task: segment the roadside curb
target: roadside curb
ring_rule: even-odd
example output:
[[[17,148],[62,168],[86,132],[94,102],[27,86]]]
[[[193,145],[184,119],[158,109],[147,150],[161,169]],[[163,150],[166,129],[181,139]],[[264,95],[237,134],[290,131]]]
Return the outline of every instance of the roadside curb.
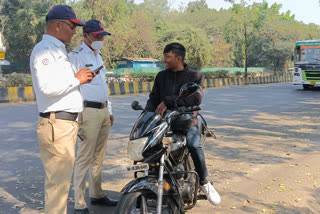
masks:
[[[230,78],[208,79],[204,79],[204,84],[205,88],[216,88],[230,86],[236,86],[258,84],[264,84],[277,83],[292,82],[292,78],[293,78],[291,74],[272,76],[257,77],[239,78]],[[5,103],[24,102],[35,101],[35,96],[32,87],[10,87],[6,88],[0,88],[0,103]],[[154,82],[132,82],[128,83],[109,83],[108,86],[110,96],[117,95],[138,94],[142,93],[146,93],[150,92],[153,86]]]

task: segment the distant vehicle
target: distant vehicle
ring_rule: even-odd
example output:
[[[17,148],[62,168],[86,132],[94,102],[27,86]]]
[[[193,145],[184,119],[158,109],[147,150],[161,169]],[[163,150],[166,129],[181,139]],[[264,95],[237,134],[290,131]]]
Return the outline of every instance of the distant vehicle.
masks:
[[[302,85],[304,89],[308,89],[320,84],[320,40],[305,40],[303,41],[297,41],[296,43],[294,61],[293,84],[296,85]]]

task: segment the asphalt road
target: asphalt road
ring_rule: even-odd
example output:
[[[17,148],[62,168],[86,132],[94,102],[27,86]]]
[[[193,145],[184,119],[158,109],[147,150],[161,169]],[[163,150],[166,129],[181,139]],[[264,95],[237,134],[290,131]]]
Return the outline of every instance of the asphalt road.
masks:
[[[210,176],[221,190],[223,202],[231,199],[223,182],[218,180],[220,175],[216,176],[217,170],[224,171],[224,164],[235,161],[247,164],[254,167],[271,164],[278,164],[287,163],[291,158],[286,150],[289,144],[278,147],[274,139],[280,139],[289,142],[299,142],[307,139],[309,147],[302,147],[298,150],[290,151],[298,155],[307,155],[315,152],[320,152],[319,144],[320,104],[320,92],[318,88],[306,91],[302,90],[300,86],[294,86],[290,84],[271,84],[269,85],[239,86],[206,90],[201,112],[207,120],[209,126],[213,127],[218,137],[218,142],[209,142],[206,146],[206,154]],[[35,131],[38,113],[35,103],[27,104],[0,104],[0,214],[33,213],[43,213],[44,187],[44,174],[39,155],[39,148]],[[137,100],[144,106],[147,99],[147,95],[116,97],[111,98],[115,119],[115,123],[112,128],[103,170],[103,187],[111,197],[119,198],[121,187],[133,176],[117,171],[117,167],[130,164],[130,160],[126,159],[126,147],[127,137],[139,113],[131,110],[130,105],[133,100]],[[201,202],[189,213],[196,213],[211,210],[212,206],[205,202]],[[112,213],[113,208],[90,207],[93,213]],[[71,188],[68,206],[68,213],[73,213],[73,192]],[[228,213],[236,208],[224,208],[223,204],[213,212]],[[236,176],[240,178],[247,175],[239,169],[225,176]],[[273,154],[266,152],[271,145],[275,151],[283,151],[286,155]],[[257,151],[243,147],[253,144],[253,142],[260,142],[254,145],[262,150]],[[247,212],[255,213],[253,209]],[[247,213],[243,208],[242,212]]]

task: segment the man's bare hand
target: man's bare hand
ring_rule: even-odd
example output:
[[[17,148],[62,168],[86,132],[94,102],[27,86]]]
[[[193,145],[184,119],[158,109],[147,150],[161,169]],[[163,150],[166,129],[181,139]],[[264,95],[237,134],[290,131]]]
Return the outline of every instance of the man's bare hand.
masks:
[[[79,72],[76,73],[75,77],[79,80],[80,84],[90,83],[92,81],[96,74],[91,70],[88,68],[82,68],[84,69],[80,69]]]
[[[164,113],[167,109],[167,107],[164,102],[161,102],[157,107],[155,111],[155,113],[160,114],[160,115],[163,119],[164,114],[163,116]]]

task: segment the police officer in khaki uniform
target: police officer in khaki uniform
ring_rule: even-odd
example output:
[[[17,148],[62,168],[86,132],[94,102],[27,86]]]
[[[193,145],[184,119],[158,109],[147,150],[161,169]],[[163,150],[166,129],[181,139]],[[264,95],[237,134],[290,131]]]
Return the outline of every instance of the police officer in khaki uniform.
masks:
[[[96,20],[89,20],[83,28],[83,43],[73,51],[68,54],[71,63],[75,68],[76,71],[87,67],[93,70],[98,68],[102,68],[97,74],[93,81],[89,84],[79,86],[84,100],[84,109],[79,118],[79,137],[77,157],[75,162],[74,177],[75,205],[75,214],[85,214],[89,213],[84,197],[85,193],[85,185],[87,172],[89,175],[89,195],[92,204],[108,206],[115,206],[118,202],[107,197],[101,187],[101,175],[102,165],[106,151],[107,141],[110,128],[114,120],[112,113],[111,103],[109,99],[108,89],[105,78],[106,72],[102,58],[100,54],[100,50],[103,46],[103,42],[106,35],[112,35],[105,31],[100,21]]]
[[[33,49],[30,60],[30,66],[33,82],[33,86],[36,96],[38,109],[40,113],[38,121],[37,133],[39,142],[41,158],[44,167],[45,175],[45,214],[67,214],[67,201],[75,157],[75,146],[78,129],[77,117],[79,112],[83,111],[83,100],[80,93],[79,86],[83,84],[91,82],[95,76],[94,72],[88,68],[84,68],[77,71],[74,70],[68,58],[65,45],[71,42],[72,37],[76,32],[76,27],[84,25],[76,16],[72,8],[65,5],[56,5],[51,8],[46,17],[46,34],[44,34],[42,39]]]

